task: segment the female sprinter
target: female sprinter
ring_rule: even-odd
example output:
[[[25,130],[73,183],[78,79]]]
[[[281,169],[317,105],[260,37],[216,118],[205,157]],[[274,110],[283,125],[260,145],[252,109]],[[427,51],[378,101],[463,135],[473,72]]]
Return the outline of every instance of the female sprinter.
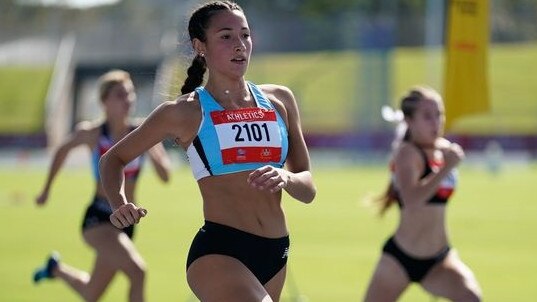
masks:
[[[411,282],[419,283],[425,290],[436,296],[444,297],[453,301],[480,301],[481,295],[479,286],[472,272],[460,259],[457,253],[450,248],[446,225],[446,209],[449,198],[455,188],[457,175],[454,169],[465,156],[460,146],[442,138],[444,121],[444,107],[440,95],[430,88],[417,87],[402,99],[401,108],[407,128],[403,138],[395,146],[391,164],[393,173],[389,188],[382,200],[383,204],[382,213],[394,202],[398,202],[400,209],[399,225],[393,236],[388,239],[383,248],[382,254],[366,293],[365,301],[396,301]]]
[[[95,194],[85,214],[82,225],[82,232],[85,242],[95,250],[96,258],[92,272],[89,274],[59,261],[59,255],[54,253],[49,257],[44,266],[35,272],[33,280],[37,283],[48,278],[58,278],[64,281],[86,301],[98,301],[118,271],[125,273],[130,282],[129,301],[144,301],[145,263],[132,242],[133,225],[120,231],[110,223],[109,216],[113,213],[105,196],[98,168],[98,162],[101,156],[114,144],[136,127],[129,121],[129,115],[136,98],[133,83],[127,71],[113,70],[101,76],[99,93],[105,116],[105,121],[83,122],[78,125],[75,132],[63,143],[55,153],[44,188],[36,200],[38,205],[44,205],[48,198],[51,185],[70,151],[83,144],[91,150],[95,177]],[[144,156],[131,159],[124,169],[125,181],[122,189],[130,201],[135,202],[135,191]],[[148,154],[161,180],[168,182],[170,161],[161,143],[155,142]]]
[[[122,167],[157,142],[169,136],[185,149],[202,197],[205,222],[193,240],[187,261],[187,280],[195,295],[202,301],[278,301],[284,284],[289,246],[289,235],[281,202],[283,190],[299,201],[310,204],[316,192],[312,179],[309,156],[302,133],[296,101],[288,88],[270,84],[258,86],[244,79],[252,49],[250,31],[244,12],[237,4],[227,1],[217,1],[204,4],[192,14],[187,28],[196,55],[188,71],[188,76],[182,88],[182,95],[176,101],[164,103],[153,112],[143,124],[105,154],[101,160],[101,170],[105,190],[114,211],[111,220],[118,227],[129,227],[145,215],[145,210],[133,204],[129,197],[121,194]],[[208,73],[206,84],[201,87],[206,69]]]

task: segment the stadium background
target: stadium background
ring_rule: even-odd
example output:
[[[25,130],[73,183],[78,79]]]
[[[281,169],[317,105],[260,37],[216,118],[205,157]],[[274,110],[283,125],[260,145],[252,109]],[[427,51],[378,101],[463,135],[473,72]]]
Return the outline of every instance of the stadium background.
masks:
[[[339,147],[361,152],[365,150],[384,150],[390,138],[390,126],[377,117],[383,104],[396,105],[398,98],[412,85],[425,84],[443,91],[443,62],[444,18],[442,1],[294,1],[239,1],[247,10],[254,37],[254,54],[248,78],[257,83],[274,82],[289,86],[298,95],[305,131],[313,147]],[[116,3],[90,8],[54,6],[55,2],[67,4],[71,1],[42,0],[48,6],[37,6],[38,0],[3,1],[0,22],[0,89],[0,141],[3,147],[18,146],[38,147],[53,146],[80,120],[95,117],[100,109],[95,104],[94,79],[102,72],[110,68],[124,68],[132,72],[138,86],[139,100],[136,115],[144,116],[163,100],[174,97],[192,53],[184,30],[190,10],[198,1],[126,1],[100,0],[96,3]],[[504,148],[534,150],[537,129],[536,74],[532,72],[537,66],[537,45],[536,2],[529,0],[496,0],[491,2],[489,65],[491,111],[458,119],[449,133],[465,136],[461,143],[467,148],[483,148],[483,141],[493,138],[500,139]]]
[[[191,57],[187,34],[183,32],[190,12],[201,1],[187,0],[121,1],[107,0],[93,1],[105,5],[87,6],[90,1],[18,0],[0,0],[0,153],[4,180],[0,185],[0,204],[17,217],[22,214],[15,205],[24,204],[25,211],[34,211],[29,205],[44,175],[49,153],[80,120],[96,118],[99,114],[95,89],[97,75],[111,68],[122,68],[131,72],[137,86],[138,99],[136,115],[143,117],[161,102],[175,97]],[[398,98],[413,84],[427,84],[442,92],[444,24],[443,1],[408,0],[394,1],[300,1],[245,1],[238,1],[246,11],[253,32],[254,52],[247,78],[257,83],[271,82],[289,86],[298,98],[305,134],[312,153],[314,166],[327,175],[341,175],[357,181],[363,172],[341,172],[338,168],[351,166],[379,175],[383,187],[384,168],[394,128],[380,118],[380,107],[385,104],[396,105]],[[534,162],[537,155],[537,9],[537,0],[491,0],[489,61],[490,111],[458,119],[448,134],[468,151],[469,169],[483,166],[487,172],[522,169],[524,185],[519,198],[535,201],[528,189],[537,181]],[[182,176],[185,156],[169,143],[169,149]],[[35,188],[12,182],[25,180],[25,168],[34,171]],[[72,156],[68,163],[72,168],[85,167],[85,154]],[[37,224],[47,214],[31,215]],[[379,184],[375,183],[365,191],[379,191]],[[523,248],[535,248],[535,242],[530,240]],[[49,245],[34,246],[44,253]],[[531,297],[524,296],[516,301],[532,301]],[[469,188],[466,194],[479,196]],[[9,281],[9,276],[3,274],[2,281]],[[76,239],[76,231],[68,234]],[[302,279],[297,277],[293,282],[300,283]],[[24,259],[38,263],[39,259]],[[319,301],[306,293],[312,301]]]

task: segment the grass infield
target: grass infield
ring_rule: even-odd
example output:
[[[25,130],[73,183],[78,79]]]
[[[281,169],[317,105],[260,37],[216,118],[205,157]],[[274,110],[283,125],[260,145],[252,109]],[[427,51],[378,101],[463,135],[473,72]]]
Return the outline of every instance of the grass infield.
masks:
[[[287,216],[292,244],[289,263],[289,275],[281,301],[297,301],[295,297],[302,294],[306,299],[301,301],[359,301],[363,295],[373,269],[379,256],[382,243],[393,232],[397,219],[395,207],[382,220],[376,216],[374,208],[362,202],[365,196],[382,192],[389,176],[384,166],[314,167],[314,175],[319,194],[313,204],[304,205],[286,196],[283,203]],[[537,293],[534,283],[537,278],[537,262],[535,258],[537,221],[535,217],[537,206],[534,193],[537,180],[537,164],[506,166],[500,175],[492,175],[479,165],[465,163],[460,170],[460,186],[449,204],[448,221],[452,246],[459,251],[461,257],[474,271],[482,287],[485,301],[534,301]],[[42,209],[34,206],[33,199],[45,178],[45,169],[22,165],[15,167],[3,167],[0,171],[1,248],[0,301],[78,301],[77,296],[62,282],[46,281],[36,286],[32,284],[31,277],[34,268],[42,264],[49,251],[58,250],[65,262],[85,270],[90,270],[93,260],[93,252],[83,243],[80,232],[81,218],[93,191],[90,166],[63,170],[53,188],[48,205]],[[147,295],[148,301],[194,301],[185,279],[186,254],[194,234],[202,224],[201,202],[196,183],[185,165],[175,169],[171,183],[166,186],[159,183],[150,168],[143,172],[138,194],[140,203],[148,208],[149,213],[136,230],[135,243],[148,264]],[[124,276],[118,275],[107,291],[103,301],[125,301],[127,281]],[[401,301],[431,301],[431,297],[427,295],[417,286],[412,286],[404,295]]]

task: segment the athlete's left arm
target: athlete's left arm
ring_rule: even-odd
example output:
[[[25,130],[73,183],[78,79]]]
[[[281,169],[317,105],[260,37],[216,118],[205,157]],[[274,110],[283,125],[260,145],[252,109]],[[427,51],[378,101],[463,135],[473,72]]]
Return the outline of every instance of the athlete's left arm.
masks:
[[[168,182],[170,178],[170,174],[171,166],[170,159],[162,143],[158,143],[150,149],[148,150],[148,154],[151,161],[159,178],[164,182]]]
[[[291,90],[286,87],[277,85],[262,85],[262,89],[272,102],[280,114],[287,124],[289,144],[288,149],[288,154],[286,162],[287,170],[283,169],[276,169],[269,166],[266,166],[255,171],[250,175],[249,180],[254,186],[267,189],[267,181],[259,186],[258,180],[263,178],[258,177],[262,174],[272,174],[271,179],[275,185],[272,186],[268,185],[268,189],[274,192],[284,189],[289,195],[298,200],[305,203],[312,202],[316,194],[316,190],[311,172],[309,153],[302,132],[298,107],[294,96]]]

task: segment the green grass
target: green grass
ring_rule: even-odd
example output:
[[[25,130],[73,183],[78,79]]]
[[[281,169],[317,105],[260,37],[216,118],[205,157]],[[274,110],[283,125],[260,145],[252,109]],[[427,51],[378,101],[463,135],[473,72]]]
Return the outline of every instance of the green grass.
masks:
[[[487,113],[464,117],[457,121],[452,129],[453,133],[478,134],[537,134],[537,88],[535,84],[537,80],[537,55],[537,43],[528,43],[526,44],[505,44],[493,45],[489,51],[489,84],[491,111]],[[404,94],[408,87],[418,84],[426,84],[440,90],[442,86],[442,57],[439,49],[428,52],[424,49],[408,48],[400,48],[395,51],[394,56],[395,71],[394,76],[394,101],[399,96]]]
[[[276,83],[289,86],[296,94],[299,102],[305,130],[313,132],[337,132],[355,130],[357,121],[371,105],[366,97],[371,93],[361,69],[365,64],[358,52],[319,52],[295,54],[278,54],[254,55],[247,77],[257,83]],[[537,73],[537,42],[526,44],[502,45],[492,45],[489,54],[489,81],[491,100],[491,112],[462,118],[455,122],[452,132],[470,134],[537,134]],[[412,86],[420,84],[431,86],[441,91],[443,72],[441,49],[428,51],[422,48],[397,48],[391,54],[391,96],[385,103],[391,103],[397,107],[399,98]],[[365,113],[380,117],[380,110]]]
[[[52,72],[52,67],[37,67],[5,66],[0,68],[0,133],[8,133],[29,134],[43,131],[44,127],[44,120],[45,100]]]
[[[288,54],[278,54],[254,56],[247,78],[256,83],[274,83],[291,87],[299,103],[303,125],[307,132],[338,132],[350,129],[354,126],[358,103],[356,97],[357,87],[359,56],[354,52],[318,52],[314,53]]]
[[[362,297],[384,241],[393,231],[397,220],[396,209],[392,209],[384,219],[378,219],[373,208],[364,204],[363,198],[369,194],[381,192],[385,187],[388,176],[384,166],[325,167],[320,165],[313,171],[319,194],[313,204],[305,205],[286,197],[284,201],[292,243],[289,265],[290,272],[282,301],[290,301],[291,294],[297,290],[311,301],[358,301]],[[534,301],[537,293],[534,283],[537,278],[537,262],[534,257],[537,244],[534,189],[537,179],[537,165],[504,167],[503,173],[495,176],[488,174],[485,168],[474,164],[461,167],[461,183],[449,206],[448,222],[453,246],[459,251],[461,257],[474,271],[483,289],[485,301]],[[89,169],[67,169],[60,174],[50,197],[50,204],[43,208],[37,208],[32,203],[33,196],[38,192],[45,177],[44,170],[21,165],[17,167],[0,169],[0,204],[1,216],[0,281],[2,285],[0,301],[77,301],[77,296],[61,282],[45,282],[35,287],[30,280],[35,267],[41,264],[50,250],[59,250],[66,262],[86,270],[90,269],[93,259],[92,251],[82,242],[79,223],[93,191]],[[142,175],[139,197],[140,202],[149,209],[149,214],[138,227],[135,242],[148,264],[147,296],[149,301],[193,301],[185,279],[185,266],[186,254],[193,236],[202,223],[201,202],[197,187],[186,166],[177,169],[170,184],[166,186],[159,183],[149,169]],[[102,301],[126,301],[126,279],[122,276],[118,276]],[[432,301],[418,286],[412,286],[400,301]]]
[[[295,93],[299,102],[305,132],[326,133],[355,131],[359,126],[359,118],[371,116],[379,116],[379,125],[383,125],[379,111],[366,97],[372,93],[364,72],[365,60],[358,52],[350,51],[341,52],[324,52],[269,54],[254,54],[247,78],[257,83],[275,83],[289,86]],[[453,132],[467,134],[537,134],[537,71],[537,42],[527,44],[501,45],[491,45],[489,57],[491,112],[462,118],[454,124]],[[45,104],[44,100],[51,74],[51,67],[0,67],[0,133],[34,133],[42,130],[44,119],[43,112]],[[417,84],[425,84],[438,89],[442,88],[442,58],[440,49],[429,51],[422,48],[397,48],[391,54],[391,84],[388,88],[392,95],[385,102],[397,105],[398,99],[408,88]],[[177,78],[166,98],[176,95],[187,66],[182,62],[176,66]]]

